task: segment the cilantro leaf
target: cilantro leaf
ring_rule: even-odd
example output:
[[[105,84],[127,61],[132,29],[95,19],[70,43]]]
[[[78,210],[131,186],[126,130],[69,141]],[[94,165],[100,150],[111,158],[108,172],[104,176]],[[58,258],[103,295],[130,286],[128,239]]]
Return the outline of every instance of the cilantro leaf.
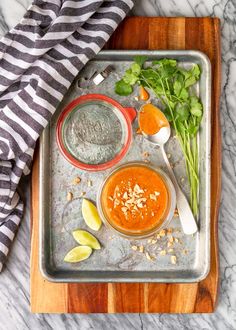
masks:
[[[145,56],[139,55],[141,56],[135,56],[134,59],[135,63],[137,64],[142,68],[143,65],[148,58],[149,57]]]
[[[178,80],[177,79],[174,83],[173,88],[174,86],[174,92],[176,96],[179,96],[180,92],[181,92],[182,86],[181,82]]]
[[[133,90],[131,86],[122,79],[123,80],[121,80],[117,82],[116,81],[115,88],[115,92],[119,95],[123,96],[127,96],[131,94]]]
[[[131,69],[132,73],[138,76],[140,74],[141,70],[141,68],[139,64],[135,63],[134,62],[131,66]]]
[[[186,104],[184,105],[179,105],[175,108],[177,109],[175,110],[179,120],[182,121],[183,121],[187,120],[190,114],[189,110],[187,105]]]
[[[158,60],[153,61],[153,65],[160,65],[167,66],[176,67],[177,63],[177,61],[173,59],[169,59],[165,58],[164,59]]]
[[[133,85],[138,81],[138,77],[137,75],[133,73],[131,69],[128,69],[128,71],[127,69],[123,78],[124,82],[128,84]]]
[[[195,76],[190,76],[189,78],[185,80],[185,85],[184,83],[185,87],[186,88],[187,88],[195,84],[196,83],[196,79]]]
[[[190,111],[193,116],[197,117],[201,117],[202,115],[202,105],[199,101],[199,100],[196,96],[192,96],[190,99],[190,107],[191,105]]]
[[[177,120],[176,121],[176,125],[178,132],[182,135],[184,135],[186,131],[186,129],[184,125],[181,121]]]
[[[189,94],[186,88],[182,88],[181,93],[180,91],[179,98],[180,98],[184,100],[187,100],[189,96]]]
[[[191,71],[192,75],[198,80],[201,72],[200,73],[200,69],[198,65],[196,64],[192,67]]]

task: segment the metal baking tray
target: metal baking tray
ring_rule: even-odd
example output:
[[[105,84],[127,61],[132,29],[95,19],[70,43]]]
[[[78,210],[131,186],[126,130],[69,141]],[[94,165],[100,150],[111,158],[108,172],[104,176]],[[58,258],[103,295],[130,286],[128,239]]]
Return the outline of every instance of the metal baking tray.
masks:
[[[40,266],[43,276],[50,281],[60,282],[196,282],[205,278],[209,272],[210,262],[210,163],[211,115],[211,67],[210,62],[206,55],[197,51],[186,51],[103,51],[82,70],[60,105],[49,126],[45,129],[40,141]],[[123,74],[125,69],[130,65],[135,55],[147,55],[150,60],[162,58],[176,58],[182,66],[188,67],[194,63],[199,63],[202,72],[201,77],[196,89],[202,100],[204,112],[199,138],[200,182],[199,201],[200,209],[198,222],[199,232],[193,236],[186,236],[182,233],[180,223],[178,218],[174,218],[169,226],[178,230],[176,236],[182,244],[178,244],[174,252],[177,257],[177,264],[173,265],[168,254],[153,261],[147,260],[144,253],[140,253],[131,249],[131,244],[143,245],[148,249],[147,240],[133,242],[115,235],[103,225],[101,231],[94,233],[104,247],[100,250],[95,251],[89,259],[77,264],[68,264],[63,262],[63,258],[69,250],[77,245],[72,236],[71,231],[78,228],[87,228],[82,218],[81,209],[81,198],[77,198],[82,191],[86,191],[86,197],[95,201],[98,188],[103,178],[108,174],[110,170],[94,173],[86,172],[74,167],[64,159],[59,150],[56,141],[55,129],[58,116],[64,107],[75,98],[82,94],[93,93],[101,93],[110,96],[125,106],[140,107],[140,103],[134,99],[135,93],[130,97],[120,97],[114,93],[114,84]],[[137,121],[133,125],[133,144],[128,154],[121,163],[136,160],[142,160],[143,152],[148,152],[151,165],[165,167],[163,160],[157,146],[150,144],[139,135],[135,134]],[[177,179],[186,177],[184,161],[177,141],[173,136],[166,146],[167,153],[171,154],[171,159]],[[91,76],[94,71],[102,71],[110,63],[116,70],[99,86],[92,85],[89,89],[79,89],[77,83],[79,78]],[[68,204],[66,197],[67,191],[72,191],[76,198]],[[77,175],[83,180],[79,185],[73,187],[71,183]],[[180,183],[185,193],[189,194],[187,179]],[[181,254],[183,247],[190,252],[186,255]],[[88,188],[87,179],[93,181],[93,186]],[[156,98],[152,96],[151,101],[158,106]],[[162,243],[157,242],[157,249],[161,249]]]

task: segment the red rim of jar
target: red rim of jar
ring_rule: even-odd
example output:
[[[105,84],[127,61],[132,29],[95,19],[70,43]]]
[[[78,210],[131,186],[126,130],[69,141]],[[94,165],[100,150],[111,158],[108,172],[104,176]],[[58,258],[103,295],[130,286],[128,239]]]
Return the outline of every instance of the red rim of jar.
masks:
[[[130,146],[132,139],[132,122],[136,117],[136,110],[131,107],[124,107],[119,103],[113,99],[105,95],[99,94],[88,94],[79,97],[75,99],[70,103],[66,107],[60,115],[57,122],[56,133],[56,137],[59,148],[63,156],[74,166],[87,171],[96,171],[105,170],[115,165],[124,157],[128,150]],[[65,120],[70,113],[77,105],[85,103],[91,100],[105,101],[118,109],[123,116],[126,124],[126,132],[125,142],[123,147],[117,155],[111,160],[107,162],[100,164],[92,165],[94,164],[88,164],[81,162],[70,154],[66,148],[63,141],[62,132],[63,125]]]

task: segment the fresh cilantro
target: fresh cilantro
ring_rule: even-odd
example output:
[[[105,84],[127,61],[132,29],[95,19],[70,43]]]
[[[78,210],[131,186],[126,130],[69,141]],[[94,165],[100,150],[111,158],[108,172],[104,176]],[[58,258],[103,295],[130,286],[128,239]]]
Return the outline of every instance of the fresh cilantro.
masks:
[[[180,121],[184,121],[187,120],[190,114],[188,107],[188,105],[184,104],[186,105],[178,104],[177,108],[176,106],[176,111],[177,117]]]
[[[196,64],[192,67],[191,71],[192,75],[197,79],[199,79],[200,75],[201,71],[200,73],[200,69],[198,65]]]
[[[192,96],[190,99],[190,103],[191,107],[190,111],[193,116],[200,117],[202,116],[202,105],[199,101],[199,100],[196,96]]]
[[[122,79],[123,80],[121,80],[117,82],[116,81],[115,88],[115,92],[119,95],[123,96],[127,96],[131,94],[133,91],[132,87]]]
[[[134,62],[131,66],[131,70],[134,75],[138,76],[140,74],[141,70],[141,68],[139,64],[135,63]]]
[[[180,67],[175,59],[166,58],[153,61],[151,65],[144,65],[148,58],[144,56],[136,56],[134,62],[128,70],[126,70],[122,79],[116,83],[115,90],[117,94],[126,96],[132,93],[134,84],[138,84],[153,91],[153,92],[163,105],[165,115],[175,130],[183,152],[186,162],[187,172],[191,190],[191,198],[190,203],[195,216],[198,212],[198,186],[199,182],[198,173],[198,158],[197,135],[199,130],[203,112],[201,101],[194,93],[192,86],[199,80],[201,72],[200,68],[196,63],[189,69]]]
[[[191,76],[185,80],[185,85],[184,83],[185,88],[187,88],[195,84],[197,80],[196,80],[195,76]]]
[[[141,68],[143,65],[146,61],[148,59],[147,56],[141,56],[139,55],[134,57],[134,62],[138,64]]]
[[[179,96],[182,88],[182,85],[180,81],[176,80],[174,83],[173,88],[174,86],[174,92],[176,96]]]
[[[128,71],[127,69],[123,78],[124,82],[128,84],[133,85],[138,81],[138,77],[137,75],[133,73],[132,69],[128,69]]]
[[[177,61],[173,59],[168,59],[166,58],[164,59],[153,61],[153,65],[168,66],[172,67],[176,67],[177,63]]]

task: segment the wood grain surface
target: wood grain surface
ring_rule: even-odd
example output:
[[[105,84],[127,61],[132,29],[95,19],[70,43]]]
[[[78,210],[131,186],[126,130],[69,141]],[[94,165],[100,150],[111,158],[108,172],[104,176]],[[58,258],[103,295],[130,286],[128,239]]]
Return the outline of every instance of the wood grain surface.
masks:
[[[129,17],[121,24],[110,40],[106,47],[108,49],[193,49],[202,51],[208,55],[212,64],[212,134],[211,169],[212,173],[211,184],[211,265],[210,272],[206,279],[198,283],[190,284],[154,284],[124,283],[113,284],[109,283],[101,284],[69,284],[65,283],[59,284],[46,281],[40,274],[38,261],[39,207],[38,201],[39,197],[39,185],[38,156],[36,152],[32,176],[32,226],[31,249],[31,311],[35,313],[132,313],[140,312],[157,313],[209,313],[214,311],[217,301],[219,269],[217,222],[219,208],[221,185],[221,136],[219,116],[220,82],[221,65],[220,58],[220,23],[218,18],[163,18]]]

